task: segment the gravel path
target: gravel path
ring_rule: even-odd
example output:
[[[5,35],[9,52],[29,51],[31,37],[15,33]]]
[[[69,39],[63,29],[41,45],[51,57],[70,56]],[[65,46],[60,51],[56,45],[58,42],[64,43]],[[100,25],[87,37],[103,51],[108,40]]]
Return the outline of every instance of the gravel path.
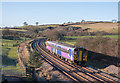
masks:
[[[119,70],[118,72],[119,67],[116,67],[115,65],[111,65],[103,69],[109,73],[114,74],[118,74]]]
[[[52,81],[57,81],[55,82],[60,81],[68,82],[72,81],[72,80],[63,74],[55,68],[46,62],[43,62],[43,63],[39,69],[38,74],[39,72],[39,76],[42,80],[47,81],[47,80]]]

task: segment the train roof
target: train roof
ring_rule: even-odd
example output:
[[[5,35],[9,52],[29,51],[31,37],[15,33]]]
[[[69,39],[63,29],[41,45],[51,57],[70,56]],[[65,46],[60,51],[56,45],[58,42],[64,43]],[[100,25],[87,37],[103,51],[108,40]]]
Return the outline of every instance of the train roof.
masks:
[[[73,48],[82,48],[84,47],[79,47],[66,44],[65,44],[61,42],[51,41],[47,41],[49,42],[57,44],[68,47]]]

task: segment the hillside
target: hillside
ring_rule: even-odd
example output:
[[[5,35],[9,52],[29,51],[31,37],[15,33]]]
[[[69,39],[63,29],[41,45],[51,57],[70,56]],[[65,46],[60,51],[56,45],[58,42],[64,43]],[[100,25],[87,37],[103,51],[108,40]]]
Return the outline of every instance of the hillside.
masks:
[[[118,31],[118,23],[106,23],[108,22],[100,23],[96,23],[92,22],[94,23],[88,23],[84,24],[86,23],[82,24],[78,24],[70,25],[68,26],[77,27],[82,27],[83,29],[88,28],[90,28],[89,32],[102,31],[108,32],[109,34],[109,32],[112,33],[117,33]]]

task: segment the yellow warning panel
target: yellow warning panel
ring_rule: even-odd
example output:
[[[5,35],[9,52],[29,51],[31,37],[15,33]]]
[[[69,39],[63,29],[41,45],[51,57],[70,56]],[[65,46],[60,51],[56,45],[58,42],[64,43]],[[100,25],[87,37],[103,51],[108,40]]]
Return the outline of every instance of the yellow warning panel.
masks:
[[[82,61],[82,51],[79,51],[79,61]]]

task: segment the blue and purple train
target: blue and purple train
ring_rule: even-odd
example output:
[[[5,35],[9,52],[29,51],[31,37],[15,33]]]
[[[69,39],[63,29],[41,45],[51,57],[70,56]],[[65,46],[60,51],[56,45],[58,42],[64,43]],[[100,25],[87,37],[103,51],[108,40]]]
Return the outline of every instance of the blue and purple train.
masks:
[[[46,48],[57,55],[58,55],[68,61],[70,61],[74,63],[81,64],[79,65],[84,65],[86,63],[87,59],[87,50],[86,49],[82,47],[78,47],[69,45],[54,41],[46,41]]]

